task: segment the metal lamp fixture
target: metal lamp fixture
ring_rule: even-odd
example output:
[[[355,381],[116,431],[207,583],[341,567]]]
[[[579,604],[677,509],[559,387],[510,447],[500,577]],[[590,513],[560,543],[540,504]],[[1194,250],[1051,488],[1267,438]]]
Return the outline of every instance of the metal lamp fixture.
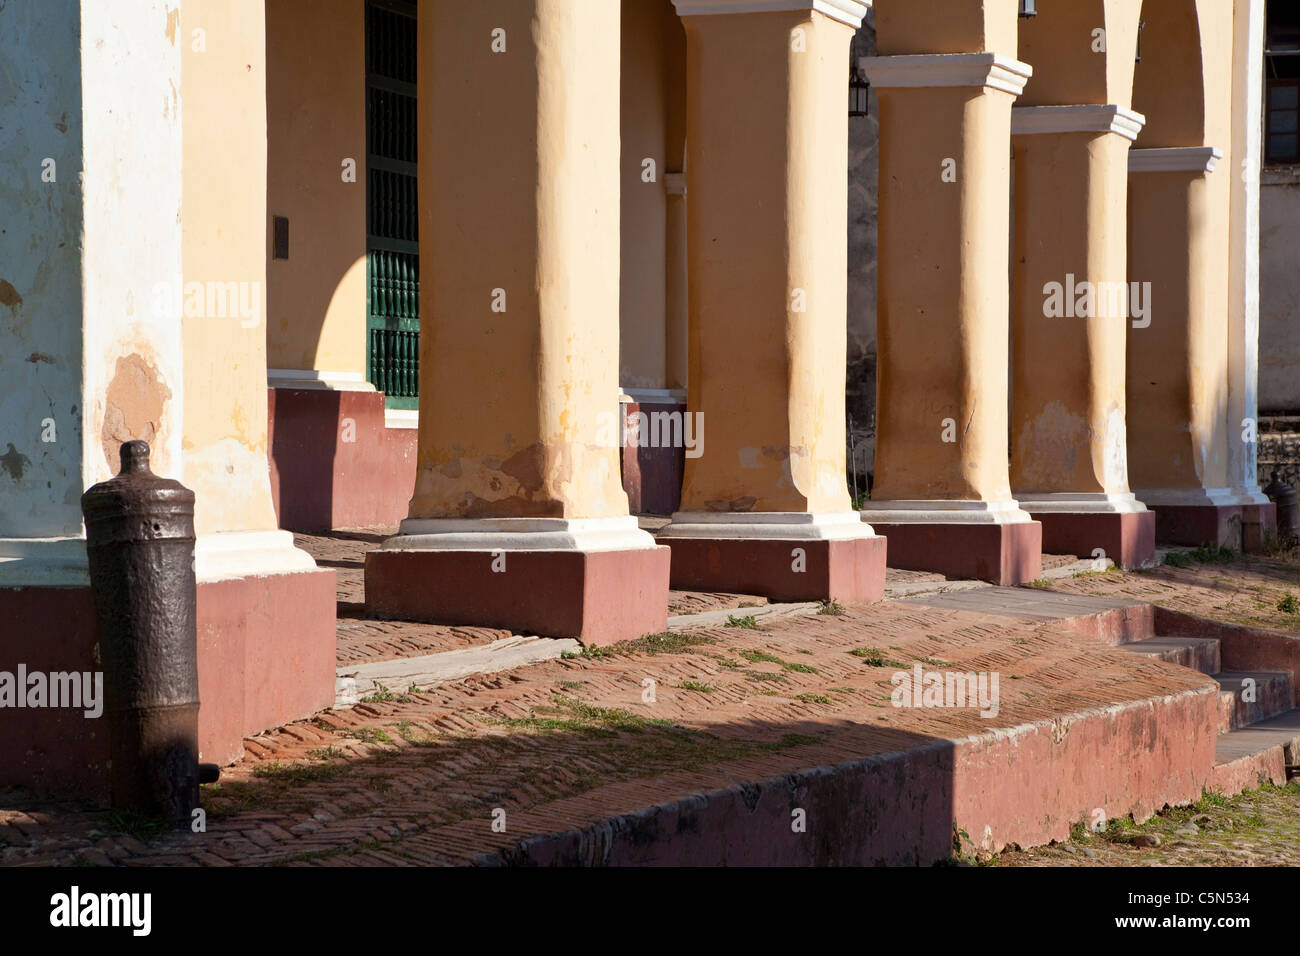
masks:
[[[1019,16],[1022,18],[1034,17],[1037,15],[1036,6],[1036,0],[1020,0]]]
[[[1137,47],[1136,51],[1135,62],[1140,63],[1142,59],[1141,52],[1141,42],[1142,32],[1145,26],[1145,21],[1140,21],[1138,27]]]
[[[849,99],[849,117],[863,117],[869,115],[869,96],[870,84],[863,72],[850,65]]]

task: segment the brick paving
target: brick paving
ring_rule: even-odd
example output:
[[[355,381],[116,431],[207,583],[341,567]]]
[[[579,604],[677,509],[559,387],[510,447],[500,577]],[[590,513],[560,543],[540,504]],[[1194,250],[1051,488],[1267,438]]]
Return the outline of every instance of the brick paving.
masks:
[[[890,602],[848,607],[843,615],[815,614],[773,619],[762,628],[702,626],[676,642],[640,641],[617,649],[443,685],[320,715],[246,741],[246,758],[204,791],[207,833],[148,834],[107,813],[9,795],[0,799],[0,862],[8,864],[270,864],[363,865],[467,862],[533,834],[570,829],[693,793],[916,746],[919,737],[949,739],[1119,702],[1177,693],[1209,681],[1201,675],[1093,642],[1053,624],[1034,625],[986,615]],[[986,720],[969,710],[897,709],[890,705],[891,673],[915,663],[1003,674],[998,717]],[[492,831],[493,810],[506,811],[507,832]],[[643,700],[645,679],[655,681],[655,701]]]
[[[1234,624],[1300,632],[1300,552],[1269,556],[1235,556],[1221,563],[1190,559],[1187,567],[1165,564],[1149,570],[1126,573],[1117,571],[1095,574],[1084,574],[1050,583],[1051,590],[1102,597],[1134,599]],[[1293,596],[1296,605],[1286,603],[1287,595]],[[1295,608],[1286,612],[1281,606]]]
[[[246,741],[246,757],[202,794],[208,825],[206,833],[160,833],[138,821],[81,805],[41,800],[16,791],[0,792],[0,865],[286,864],[291,865],[451,864],[468,862],[535,834],[571,829],[690,794],[918,745],[918,738],[945,739],[1198,687],[1209,680],[1200,674],[1094,642],[1050,622],[1035,623],[963,610],[886,602],[846,608],[844,615],[812,614],[766,620],[760,629],[704,625],[671,639],[646,640],[512,671],[383,696],[346,711],[329,711]],[[1210,565],[1142,574],[1089,575],[1058,582],[1062,590],[1168,602],[1195,612],[1240,600],[1258,586],[1285,589],[1295,565],[1246,564],[1238,581],[1233,569]],[[890,674],[919,661],[926,666],[1002,673],[1001,708],[992,720],[968,710],[892,708]],[[364,532],[311,545],[323,564],[349,570],[383,532]],[[347,654],[380,653],[421,637],[396,631],[385,636],[349,634]],[[491,629],[446,628],[430,641],[479,642]],[[506,833],[493,831],[494,812],[505,812]],[[654,683],[654,701],[644,699],[647,678]],[[357,593],[341,582],[340,598]]]

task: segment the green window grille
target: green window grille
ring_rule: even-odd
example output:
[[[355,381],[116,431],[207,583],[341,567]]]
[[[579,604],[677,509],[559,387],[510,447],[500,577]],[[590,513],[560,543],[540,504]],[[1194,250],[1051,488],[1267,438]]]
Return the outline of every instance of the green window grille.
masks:
[[[385,394],[388,408],[418,408],[419,337],[419,285],[416,112],[416,3],[399,0],[368,0],[366,11],[367,259],[367,306],[368,380]]]

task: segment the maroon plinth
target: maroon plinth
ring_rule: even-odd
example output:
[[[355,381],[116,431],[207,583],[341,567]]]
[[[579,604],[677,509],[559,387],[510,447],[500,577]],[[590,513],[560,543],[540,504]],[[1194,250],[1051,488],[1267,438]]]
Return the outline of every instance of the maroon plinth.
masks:
[[[760,594],[776,601],[834,600],[851,603],[879,602],[883,595],[886,565],[886,542],[881,536],[841,540],[814,540],[731,538],[659,538],[672,549],[672,587],[679,589]]]
[[[462,551],[380,550],[367,553],[364,572],[367,613],[377,617],[445,624],[490,626],[545,636],[577,638],[585,644],[608,644],[666,630],[670,556],[665,546],[644,549],[590,552],[570,551]]]
[[[1042,524],[1042,548],[1047,553],[1092,557],[1096,549],[1101,549],[1106,557],[1123,569],[1139,568],[1154,561],[1156,518],[1154,512],[1126,513],[1079,513],[1035,512],[1031,506],[1022,502],[1022,507]]]
[[[1035,580],[1041,575],[1042,525],[1036,521],[1000,525],[947,523],[885,524],[871,521],[872,529],[889,539],[889,566],[900,569],[935,571],[951,578],[979,579],[1006,587]]]
[[[1162,545],[1203,546],[1223,546],[1240,549],[1242,545],[1243,508],[1239,505],[1152,505],[1148,502],[1146,506],[1156,514],[1156,541]]]
[[[1276,505],[1270,502],[1266,504],[1242,506],[1242,549],[1247,552],[1260,552],[1277,539]]]
[[[385,396],[378,392],[272,388],[268,390],[268,447],[272,494],[280,528],[302,532],[396,524],[406,517],[416,474],[416,428],[388,428],[385,421]]]
[[[198,582],[196,604],[199,693],[199,748],[202,761],[226,764],[244,755],[243,738],[307,717],[334,705],[336,666],[336,582],[332,569]],[[5,709],[0,714],[0,788],[15,785],[54,795],[104,801],[108,796],[108,739],[105,718],[86,718],[80,709]],[[14,672],[20,663],[30,672],[94,672],[102,669],[97,661],[99,636],[89,587],[0,588],[0,620],[6,621],[5,641],[0,642],[0,671]]]
[[[625,444],[621,451],[621,462],[623,485],[628,495],[630,511],[634,514],[672,515],[680,507],[680,494],[684,472],[685,450],[681,445],[657,446],[650,445],[651,435],[647,434]],[[622,414],[627,418],[643,412],[648,416],[663,414],[686,416],[685,403],[641,403],[631,402],[622,404]]]

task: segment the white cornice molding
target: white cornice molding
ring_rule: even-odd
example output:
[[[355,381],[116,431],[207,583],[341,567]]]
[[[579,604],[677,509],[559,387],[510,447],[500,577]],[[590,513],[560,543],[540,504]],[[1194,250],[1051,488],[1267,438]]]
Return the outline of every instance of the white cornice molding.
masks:
[[[1081,105],[1012,107],[1012,135],[1027,135],[1084,132],[1115,133],[1131,141],[1135,140],[1145,123],[1145,117],[1141,114],[1114,104],[1100,105]]]
[[[860,27],[865,15],[871,4],[862,0],[673,0],[679,16],[723,15],[732,14],[808,11],[816,11],[856,29]]]
[[[1033,72],[1029,64],[996,53],[965,53],[961,54],[923,54],[865,57],[859,58],[859,66],[867,75],[871,84],[880,88],[903,87],[988,87],[1019,96]]]
[[[322,389],[342,391],[375,391],[374,385],[366,380],[361,372],[331,371],[327,370],[267,368],[268,385],[273,388],[304,389]]]
[[[1215,147],[1199,147],[1151,148],[1129,150],[1129,173],[1166,172],[1211,172],[1223,155],[1222,151]]]

